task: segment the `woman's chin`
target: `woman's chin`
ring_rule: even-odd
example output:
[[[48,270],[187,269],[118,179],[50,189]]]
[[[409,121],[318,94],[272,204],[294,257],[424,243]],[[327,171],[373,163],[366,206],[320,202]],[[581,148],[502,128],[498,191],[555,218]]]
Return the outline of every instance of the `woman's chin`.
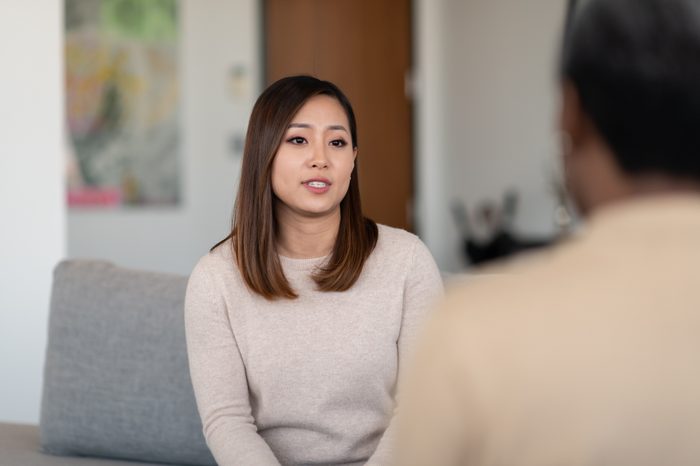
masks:
[[[298,213],[305,217],[312,218],[320,218],[333,217],[339,215],[339,205],[330,207],[326,206],[320,207],[315,206],[313,207],[308,207],[300,210]]]

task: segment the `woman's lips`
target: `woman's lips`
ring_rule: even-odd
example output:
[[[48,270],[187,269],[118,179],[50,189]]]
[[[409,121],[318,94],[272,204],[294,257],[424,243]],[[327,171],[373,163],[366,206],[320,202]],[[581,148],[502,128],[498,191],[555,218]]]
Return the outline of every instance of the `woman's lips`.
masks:
[[[326,192],[330,189],[331,184],[329,180],[323,179],[311,179],[303,182],[302,184],[311,192],[318,194],[322,194]]]

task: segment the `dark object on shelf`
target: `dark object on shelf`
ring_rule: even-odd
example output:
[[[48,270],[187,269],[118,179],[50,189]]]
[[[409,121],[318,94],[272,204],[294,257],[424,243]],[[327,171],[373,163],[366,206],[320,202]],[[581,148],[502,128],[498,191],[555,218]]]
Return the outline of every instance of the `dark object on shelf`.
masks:
[[[544,247],[554,242],[555,238],[534,238],[522,237],[514,233],[512,227],[517,207],[517,193],[510,191],[505,194],[499,218],[496,218],[497,214],[496,209],[488,203],[481,205],[479,209],[479,221],[491,230],[491,235],[485,239],[477,239],[471,226],[465,205],[460,201],[453,201],[451,205],[452,213],[462,234],[463,248],[464,253],[470,264],[477,265],[516,254],[523,251]]]

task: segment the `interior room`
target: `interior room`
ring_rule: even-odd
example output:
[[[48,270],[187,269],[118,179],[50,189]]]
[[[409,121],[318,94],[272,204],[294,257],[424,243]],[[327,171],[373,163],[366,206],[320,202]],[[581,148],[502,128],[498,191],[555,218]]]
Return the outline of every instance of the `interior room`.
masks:
[[[254,101],[267,84],[286,74],[309,72],[338,82],[357,103],[360,126],[359,164],[366,163],[363,200],[378,222],[410,230],[422,239],[445,275],[469,272],[468,243],[482,245],[504,230],[523,243],[540,244],[555,240],[568,226],[559,184],[557,117],[557,59],[567,0],[508,1],[476,0],[337,1],[344,14],[331,14],[312,1],[298,1],[296,8],[270,0],[176,0],[176,22],[169,34],[168,68],[163,83],[174,86],[168,97],[168,149],[163,149],[147,132],[130,141],[167,152],[168,173],[161,192],[137,179],[142,166],[120,161],[118,191],[90,191],[87,171],[76,178],[84,142],[78,120],[92,110],[72,106],[95,105],[94,99],[81,101],[76,92],[95,84],[90,79],[107,79],[92,67],[96,58],[75,56],[82,32],[70,33],[76,19],[66,7],[70,0],[17,0],[0,2],[0,54],[3,58],[0,118],[0,213],[4,222],[0,244],[0,374],[0,421],[33,424],[39,422],[53,268],[63,259],[100,259],[128,268],[187,276],[201,256],[229,233],[248,120]],[[404,112],[403,116],[383,113],[385,92],[377,90],[379,85],[389,85]],[[384,24],[404,19],[394,33],[403,40],[400,58],[397,43],[383,40]],[[303,20],[339,41],[337,45],[309,33]],[[383,159],[387,148],[399,147],[397,159]],[[394,139],[403,121],[404,141]],[[375,112],[380,120],[362,125]],[[139,83],[125,80],[137,94]],[[346,53],[355,60],[353,67],[343,58]],[[115,170],[104,163],[94,170]],[[99,99],[109,99],[108,91],[102,90]],[[361,25],[343,31],[351,21]]]

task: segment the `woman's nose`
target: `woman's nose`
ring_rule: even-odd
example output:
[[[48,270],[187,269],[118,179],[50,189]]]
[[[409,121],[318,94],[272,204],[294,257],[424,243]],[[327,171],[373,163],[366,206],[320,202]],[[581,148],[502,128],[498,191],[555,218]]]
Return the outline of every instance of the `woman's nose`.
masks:
[[[325,152],[325,147],[318,145],[314,145],[311,156],[310,164],[312,168],[326,168],[328,165],[327,158]]]

